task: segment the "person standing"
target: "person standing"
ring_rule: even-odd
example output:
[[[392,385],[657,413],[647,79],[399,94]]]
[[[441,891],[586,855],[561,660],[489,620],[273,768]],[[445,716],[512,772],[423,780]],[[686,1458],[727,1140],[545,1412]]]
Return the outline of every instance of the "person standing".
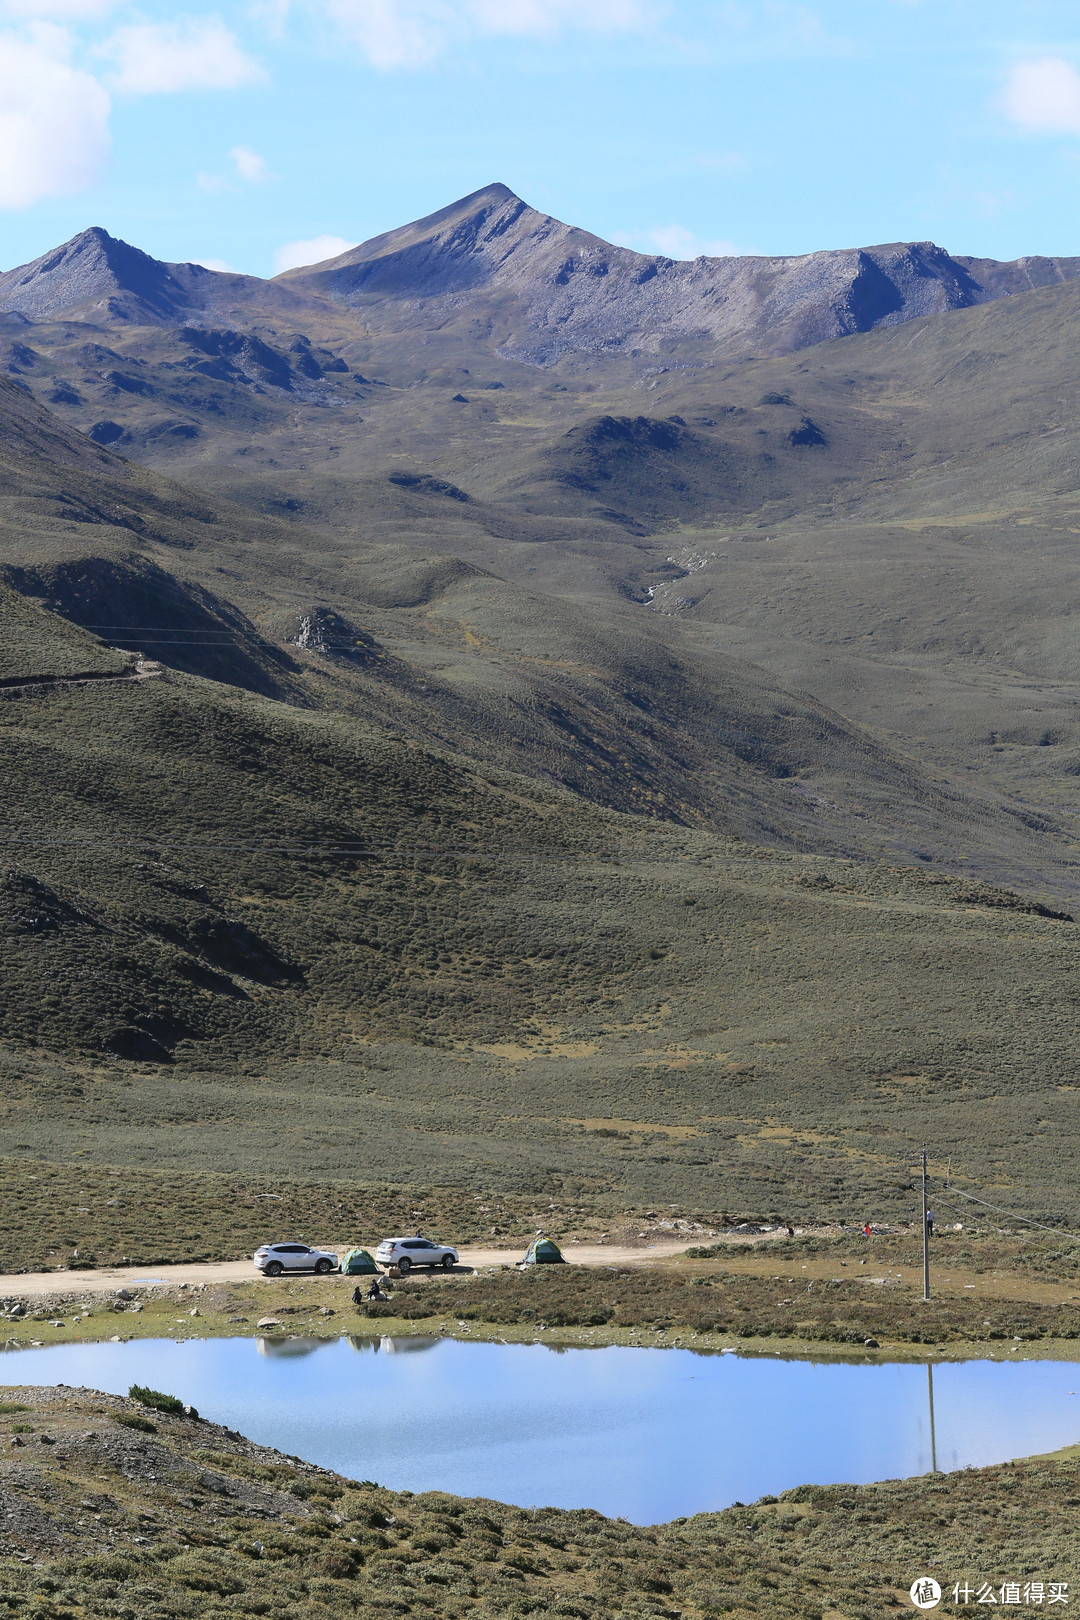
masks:
[[[926,1228],[928,1238],[933,1236],[934,1215],[932,1209],[927,1209],[926,1216]]]

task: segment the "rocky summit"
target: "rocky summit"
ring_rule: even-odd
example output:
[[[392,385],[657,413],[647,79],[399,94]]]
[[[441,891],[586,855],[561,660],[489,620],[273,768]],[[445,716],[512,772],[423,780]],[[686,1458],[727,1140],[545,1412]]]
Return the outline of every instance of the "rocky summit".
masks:
[[[631,252],[533,209],[502,184],[487,187],[426,218],[368,241],[324,264],[288,272],[279,280],[341,300],[356,310],[424,299],[424,319],[437,325],[460,310],[474,312],[488,297],[499,301],[490,313],[508,353],[541,365],[567,354],[615,349],[661,353],[674,338],[704,336],[717,345],[774,354],[788,352],[848,334],[987,301],[1020,290],[1076,277],[1080,270],[1078,259],[1031,259],[1009,264],[954,258],[932,243],[907,243],[770,258],[761,256],[700,257],[690,262]]]

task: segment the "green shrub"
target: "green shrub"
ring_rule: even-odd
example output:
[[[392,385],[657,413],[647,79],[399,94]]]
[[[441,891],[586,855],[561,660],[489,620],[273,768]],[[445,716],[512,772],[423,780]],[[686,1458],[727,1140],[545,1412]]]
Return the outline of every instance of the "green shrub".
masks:
[[[748,1241],[739,1243],[724,1243],[712,1245],[691,1247],[686,1250],[686,1257],[692,1259],[720,1259],[751,1250],[756,1246]]]
[[[174,1415],[183,1415],[184,1404],[176,1397],[142,1386],[133,1385],[129,1389],[129,1397],[152,1409]]]
[[[137,1415],[117,1414],[115,1420],[119,1424],[131,1429],[150,1434],[156,1434],[158,1430],[156,1425],[149,1420]]]

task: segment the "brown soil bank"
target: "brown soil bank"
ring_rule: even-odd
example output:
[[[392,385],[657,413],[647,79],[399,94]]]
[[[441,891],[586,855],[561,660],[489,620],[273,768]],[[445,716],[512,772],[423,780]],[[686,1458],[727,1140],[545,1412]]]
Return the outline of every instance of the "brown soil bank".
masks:
[[[294,1620],[413,1615],[452,1617],[570,1616],[585,1620],[744,1620],[871,1620],[900,1606],[914,1577],[931,1571],[940,1582],[1002,1582],[1068,1581],[1080,1554],[1080,1460],[1072,1451],[981,1470],[866,1486],[804,1486],[752,1504],[645,1529],[589,1511],[527,1510],[435,1493],[397,1493],[354,1482],[249,1442],[233,1431],[90,1391],[17,1387],[0,1403],[0,1510],[0,1601],[6,1613],[60,1620],[168,1620],[180,1616],[282,1615]]]

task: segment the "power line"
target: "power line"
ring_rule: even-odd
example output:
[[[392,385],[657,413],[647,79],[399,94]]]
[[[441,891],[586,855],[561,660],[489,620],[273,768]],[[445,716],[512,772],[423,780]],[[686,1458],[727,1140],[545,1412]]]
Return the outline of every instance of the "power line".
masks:
[[[1065,1237],[1080,1242],[1080,1235],[1069,1232],[1064,1229],[1051,1227],[1020,1214],[995,1205],[955,1188],[950,1188],[950,1193],[965,1200],[979,1205],[995,1212],[1036,1227],[1053,1235]]]
[[[931,1298],[930,1287],[930,1270],[928,1190],[927,1151],[925,1147],[921,1152],[921,1188],[923,1263],[923,1299],[928,1302]]]

